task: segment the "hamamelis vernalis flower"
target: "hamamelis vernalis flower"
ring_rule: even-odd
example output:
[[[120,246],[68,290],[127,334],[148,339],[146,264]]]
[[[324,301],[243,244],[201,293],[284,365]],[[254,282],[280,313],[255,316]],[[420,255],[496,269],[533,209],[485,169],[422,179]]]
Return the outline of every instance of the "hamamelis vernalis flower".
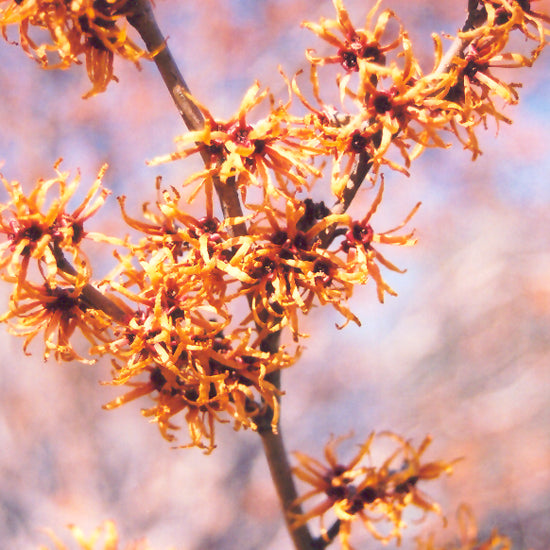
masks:
[[[112,322],[102,311],[91,308],[87,302],[81,295],[81,285],[72,286],[47,283],[41,285],[25,282],[11,297],[9,311],[0,317],[0,322],[8,321],[8,331],[14,335],[26,337],[23,349],[27,354],[27,347],[38,334],[43,332],[45,345],[44,360],[47,360],[52,352],[57,361],[71,361],[76,360],[83,363],[91,364],[96,361],[83,358],[73,347],[71,339],[77,329],[93,345],[106,338],[105,334]]]
[[[306,177],[313,175],[317,177],[321,174],[312,164],[312,158],[321,152],[307,142],[309,133],[293,124],[293,119],[288,113],[288,104],[275,107],[271,97],[271,109],[267,116],[254,124],[246,120],[247,115],[258,105],[268,97],[268,90],[260,91],[259,83],[255,83],[246,93],[236,114],[227,121],[216,120],[208,109],[193,99],[205,117],[204,129],[186,134],[175,139],[180,150],[174,153],[153,159],[150,163],[154,165],[187,157],[198,152],[206,159],[207,169],[187,178],[185,185],[198,181],[198,186],[191,195],[190,201],[203,186],[207,197],[207,210],[212,211],[211,201],[213,185],[212,178],[217,176],[223,184],[232,177],[246,199],[246,186],[259,185],[266,194],[279,194],[292,195],[294,191],[308,185]],[[276,182],[271,179],[270,171],[274,175]],[[294,189],[288,187],[288,182],[292,183]]]
[[[370,276],[376,283],[378,300],[383,303],[385,293],[396,295],[395,291],[383,280],[378,264],[383,266],[390,270],[403,273],[400,269],[390,262],[372,246],[378,244],[390,244],[402,246],[413,246],[418,241],[414,237],[414,231],[404,235],[398,235],[394,234],[405,226],[420,207],[420,202],[416,205],[401,224],[385,232],[375,233],[371,225],[371,218],[376,212],[382,200],[384,186],[382,181],[378,192],[370,208],[363,219],[356,221],[352,220],[341,244],[341,250],[347,254],[346,261],[346,271],[355,275],[351,280],[355,283],[364,284]]]
[[[112,384],[133,386],[131,391],[108,404],[106,408],[114,408],[139,397],[151,394],[156,404],[142,413],[157,423],[163,436],[171,441],[176,427],[172,419],[181,412],[187,423],[191,444],[210,452],[214,447],[215,422],[233,419],[235,428],[243,426],[256,429],[254,418],[268,406],[274,411],[273,430],[278,420],[278,389],[264,378],[269,374],[291,365],[295,359],[282,349],[275,353],[260,351],[260,339],[253,340],[251,329],[229,327],[232,318],[224,300],[211,295],[211,285],[205,283],[213,274],[200,266],[200,254],[193,265],[175,258],[170,248],[157,249],[149,260],[141,259],[135,267],[130,260],[121,262],[120,283],[110,279],[111,290],[137,306],[127,325],[117,328],[111,341],[94,348],[94,353],[112,355],[114,370]]]
[[[222,255],[220,245],[231,239],[229,229],[233,224],[240,223],[243,219],[227,219],[221,222],[209,212],[203,217],[198,219],[188,213],[180,204],[181,194],[173,187],[169,190],[160,190],[160,180],[157,180],[157,192],[156,211],[152,210],[148,202],[142,205],[142,210],[145,221],[138,220],[127,213],[125,205],[126,201],[126,196],[118,197],[124,221],[132,228],[145,235],[138,243],[131,245],[132,252],[139,255],[151,255],[157,250],[164,248],[172,250],[173,257],[181,261],[188,260],[194,264],[194,253],[201,254],[206,261],[214,255],[214,248]],[[205,250],[212,253],[205,254]]]
[[[432,512],[441,514],[440,507],[417,488],[420,482],[437,478],[444,473],[451,474],[454,462],[439,461],[423,463],[422,456],[432,439],[428,437],[416,448],[401,437],[389,432],[382,432],[378,437],[390,437],[397,446],[381,466],[372,466],[368,460],[375,437],[374,433],[360,446],[356,455],[347,463],[339,462],[335,449],[345,438],[332,439],[325,447],[325,464],[302,453],[294,453],[300,465],[293,470],[298,478],[313,488],[295,501],[295,506],[314,499],[311,509],[295,518],[295,528],[318,516],[321,520],[322,534],[326,538],[325,517],[329,513],[340,522],[338,533],[343,550],[350,550],[350,536],[352,527],[360,523],[377,539],[386,542],[395,539],[399,542],[402,530],[406,525],[403,519],[403,510],[409,506],[415,506],[425,513]]]
[[[474,160],[480,152],[474,130],[481,122],[484,126],[489,116],[497,122],[511,123],[510,119],[503,114],[495,102],[496,97],[506,104],[515,104],[518,100],[518,84],[508,83],[493,71],[503,68],[513,68],[530,67],[546,43],[545,35],[550,33],[549,29],[543,26],[550,22],[550,18],[533,12],[516,2],[510,3],[505,0],[501,2],[484,2],[482,10],[486,18],[484,24],[458,34],[461,39],[470,43],[463,57],[454,59],[449,73],[455,81],[444,97],[462,106],[461,110],[452,121],[452,130],[466,148],[472,150]],[[517,52],[504,51],[508,44],[511,33],[518,30],[523,33],[526,39],[537,41],[537,47],[527,56]],[[537,31],[534,34],[530,27]]]
[[[518,99],[517,89],[520,85],[507,82],[490,69],[530,67],[547,43],[546,36],[550,33],[548,16],[533,11],[529,1],[481,0],[473,18],[474,22],[471,27],[458,33],[458,37],[468,45],[463,55],[454,57],[448,69],[450,88],[440,98],[454,102],[458,108],[455,115],[451,120],[451,130],[466,148],[472,151],[474,159],[481,153],[475,133],[475,128],[480,124],[486,126],[488,118],[492,118],[497,122],[511,123],[510,119],[502,113],[495,99],[505,104],[515,104]],[[514,51],[507,51],[512,32],[521,32],[527,41],[537,42],[535,48],[527,55]]]
[[[379,14],[373,26],[373,19],[382,1],[377,1],[367,15],[364,28],[359,29],[353,25],[342,0],[332,0],[337,13],[337,20],[322,18],[319,24],[311,22],[303,22],[302,26],[312,31],[336,49],[338,53],[322,57],[318,57],[313,49],[308,49],[305,56],[312,64],[319,65],[338,63],[346,70],[346,75],[340,81],[341,98],[343,98],[345,87],[353,72],[357,72],[361,61],[368,60],[374,63],[384,65],[387,53],[400,47],[403,36],[403,29],[400,22],[396,39],[393,39],[382,45],[382,39],[386,32],[386,27],[391,19],[397,19],[393,11],[385,10]],[[337,35],[333,30],[337,31]]]
[[[27,276],[27,271],[31,260],[36,262],[40,272],[46,281],[53,281],[59,271],[57,264],[56,251],[60,251],[71,255],[75,265],[85,270],[89,263],[80,247],[83,239],[103,240],[101,235],[84,231],[84,223],[101,207],[109,193],[102,185],[102,179],[108,166],[102,167],[95,181],[79,206],[71,212],[66,211],[68,203],[75,193],[80,182],[80,173],[70,182],[69,173],[60,171],[59,160],[54,167],[56,174],[54,178],[46,180],[40,179],[28,195],[24,193],[21,184],[17,181],[11,182],[0,176],[10,198],[8,202],[0,205],[0,233],[7,238],[0,246],[0,269],[2,278],[8,281],[21,283]],[[83,271],[82,276],[86,278],[87,274]]]
[[[150,54],[140,48],[128,37],[125,17],[131,13],[133,3],[128,0],[0,0],[0,28],[7,41],[7,27],[14,25],[18,27],[21,47],[30,57],[35,59],[45,68],[66,68],[74,63],[81,64],[80,58],[84,56],[89,79],[92,83],[92,89],[83,96],[88,97],[105,90],[110,81],[117,80],[113,73],[113,61],[115,54],[138,64],[139,59]],[[44,29],[49,35],[50,41],[40,42],[45,38]],[[56,53],[58,59],[53,58],[52,52]]]
[[[469,507],[465,505],[461,505],[457,512],[459,528],[459,540],[444,545],[436,544],[432,535],[426,538],[420,537],[416,539],[416,550],[511,550],[512,546],[511,539],[500,534],[497,529],[493,529],[489,535],[485,537],[479,536],[477,526],[474,515]]]
[[[82,529],[74,525],[69,525],[68,527],[73,537],[81,550],[118,550],[123,548],[119,546],[119,540],[116,525],[113,521],[108,520],[103,523],[88,536],[85,535]],[[46,534],[50,537],[55,546],[55,550],[68,550],[74,546],[67,547],[56,534],[50,529],[45,529]],[[148,543],[144,540],[140,540],[124,546],[124,550],[152,550]],[[38,550],[49,550],[48,547],[41,545]]]
[[[129,381],[125,384],[133,389],[109,403],[104,408],[111,409],[148,394],[155,402],[154,406],[142,410],[143,415],[158,424],[161,434],[169,441],[174,441],[174,431],[180,428],[174,417],[182,413],[188,429],[190,443],[182,447],[196,446],[210,453],[215,447],[215,423],[233,420],[235,429],[242,427],[256,429],[255,417],[265,412],[268,406],[274,413],[271,429],[276,430],[278,419],[278,400],[279,392],[276,387],[265,379],[265,375],[293,364],[293,358],[281,351],[271,354],[249,346],[248,337],[236,332],[229,337],[205,338],[194,340],[191,346],[171,368],[150,360],[143,369],[144,381]],[[113,382],[118,385],[119,380],[115,378]],[[235,346],[230,342],[234,336]],[[173,373],[176,366],[178,374]]]

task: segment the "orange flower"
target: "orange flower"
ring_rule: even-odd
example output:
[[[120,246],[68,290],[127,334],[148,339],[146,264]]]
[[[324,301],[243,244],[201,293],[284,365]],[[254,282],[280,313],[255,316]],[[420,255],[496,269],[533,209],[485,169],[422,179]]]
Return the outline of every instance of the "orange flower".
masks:
[[[202,273],[205,284],[209,282],[205,270],[216,271],[217,266],[226,262],[232,255],[230,251],[232,246],[230,234],[231,224],[240,223],[240,219],[228,219],[222,222],[210,215],[197,219],[186,212],[179,204],[181,196],[173,186],[170,192],[166,190],[160,191],[160,178],[157,182],[158,199],[155,204],[157,211],[152,210],[147,202],[142,208],[145,221],[138,220],[128,215],[125,208],[126,196],[118,197],[124,221],[132,228],[145,235],[137,244],[124,243],[137,257],[149,257],[164,249],[170,250],[173,258],[181,263],[185,262],[190,267],[194,266],[197,274]],[[210,273],[214,279],[223,274],[219,269],[216,274]]]
[[[329,533],[324,526],[324,518],[330,511],[336,519],[335,529],[331,528],[329,532],[339,535],[343,550],[350,550],[350,537],[352,526],[359,522],[377,539],[386,542],[395,538],[399,542],[402,530],[406,525],[402,518],[403,510],[411,504],[425,512],[441,513],[439,506],[423,494],[416,485],[423,480],[435,479],[444,473],[451,473],[454,462],[437,461],[422,464],[421,458],[432,438],[427,437],[417,449],[398,435],[387,432],[378,435],[389,437],[397,443],[397,448],[380,467],[363,465],[364,457],[369,457],[375,434],[371,434],[351,461],[344,464],[337,459],[336,447],[344,438],[332,439],[325,447],[326,465],[319,461],[302,453],[295,453],[300,465],[293,470],[298,478],[311,486],[311,490],[295,501],[296,506],[315,498],[318,502],[307,512],[296,516],[294,525],[295,529],[316,517],[320,517],[323,537],[329,543]]]
[[[34,260],[45,280],[52,283],[59,272],[56,255],[59,251],[70,253],[83,278],[89,278],[86,267],[89,263],[80,248],[83,239],[104,240],[104,236],[84,231],[84,223],[101,207],[109,193],[101,184],[107,165],[102,167],[95,181],[82,202],[72,213],[66,212],[67,204],[74,194],[80,182],[80,173],[70,182],[68,172],[60,172],[59,167],[61,159],[53,166],[57,176],[48,180],[39,180],[34,188],[28,196],[23,192],[21,184],[16,181],[10,182],[0,175],[1,180],[10,196],[10,202],[0,205],[0,234],[4,234],[8,239],[0,245],[0,269],[5,280],[20,284],[25,280],[30,262]],[[50,191],[58,186],[58,195],[48,201]]]
[[[216,120],[208,109],[193,99],[202,112],[206,120],[204,129],[192,132],[176,138],[180,151],[153,159],[149,164],[154,165],[187,157],[198,152],[203,156],[207,165],[206,170],[193,175],[187,179],[184,186],[199,180],[199,184],[188,200],[192,200],[200,188],[204,187],[207,199],[207,213],[212,211],[212,201],[213,177],[218,177],[223,184],[230,178],[234,178],[245,199],[248,185],[259,185],[267,195],[293,195],[294,190],[288,188],[288,182],[292,183],[296,190],[308,185],[306,177],[320,175],[319,171],[312,165],[312,158],[321,152],[306,142],[311,135],[293,124],[293,119],[288,113],[288,104],[275,107],[271,96],[271,109],[266,117],[253,124],[246,120],[247,115],[269,95],[267,90],[260,92],[260,85],[256,82],[246,93],[236,114],[227,121]],[[276,183],[271,180],[270,171],[275,175]]]
[[[473,10],[472,27],[459,33],[459,37],[468,48],[465,55],[457,54],[446,67],[439,67],[441,60],[441,42],[436,36],[436,69],[424,75],[413,53],[410,40],[400,23],[396,39],[385,46],[381,45],[388,21],[396,16],[389,9],[382,12],[372,30],[372,21],[380,1],[370,10],[364,30],[353,25],[341,0],[333,0],[337,13],[337,19],[303,24],[338,50],[336,54],[317,58],[310,49],[305,53],[312,65],[313,93],[322,109],[311,106],[293,81],[292,88],[312,114],[304,119],[322,146],[334,156],[332,175],[332,191],[340,201],[360,157],[374,179],[383,164],[406,174],[411,162],[427,147],[449,147],[441,136],[442,131],[448,131],[456,135],[466,148],[471,149],[475,158],[480,152],[475,133],[475,128],[492,116],[496,121],[511,122],[497,107],[493,99],[498,96],[508,103],[517,102],[517,85],[507,83],[489,71],[490,67],[529,67],[546,44],[550,17],[531,10],[531,2],[480,0]],[[320,100],[318,81],[315,66],[339,62],[346,70],[346,75],[337,78],[342,106],[346,95],[352,98],[358,110],[355,114],[340,113]],[[537,44],[529,56],[505,51],[512,31],[518,31]],[[397,147],[403,160],[402,164],[395,162],[388,153],[391,145]]]
[[[105,338],[105,332],[112,322],[91,300],[95,291],[90,285],[91,274],[90,263],[80,248],[84,238],[107,241],[111,240],[102,235],[85,231],[84,224],[103,204],[109,192],[102,187],[102,179],[107,166],[102,167],[95,181],[81,203],[71,212],[67,212],[67,205],[75,193],[80,181],[80,173],[70,182],[68,172],[60,172],[59,161],[55,165],[56,177],[49,180],[39,180],[29,195],[24,194],[20,183],[16,181],[10,182],[0,177],[10,196],[10,202],[0,205],[0,234],[4,234],[8,239],[0,245],[0,260],[1,278],[16,285],[10,297],[9,311],[0,317],[0,321],[9,321],[9,332],[25,337],[24,351],[39,332],[44,332],[45,349],[44,356],[46,360],[53,351],[56,359],[65,361],[76,360],[87,363],[94,362],[83,358],[73,348],[70,341],[77,328],[93,345]],[[72,265],[64,257],[65,252],[70,254]],[[40,282],[33,282],[32,278],[38,278]]]
[[[69,2],[61,2],[57,0],[0,0],[6,7],[0,7],[0,27],[5,38],[8,39],[6,30],[9,25],[18,25],[21,47],[30,57],[35,59],[45,68],[66,68],[74,63],[81,64],[80,59],[84,54],[88,76],[93,85],[91,90],[85,94],[85,98],[104,91],[111,80],[117,80],[113,73],[113,59],[115,54],[131,61],[137,65],[140,58],[148,56],[147,52],[138,47],[127,35],[127,27],[121,23],[131,12],[131,0],[73,0]],[[37,36],[41,36],[41,30],[46,30],[50,36],[50,42],[38,43],[31,37],[30,28],[37,27]],[[56,52],[59,60],[50,60],[51,52]]]
[[[453,543],[442,546],[436,545],[433,541],[433,536],[426,539],[420,538],[416,540],[417,546],[417,550],[511,550],[512,546],[512,541],[507,537],[499,534],[497,529],[493,529],[490,535],[484,539],[479,538],[476,522],[472,512],[469,507],[465,505],[461,505],[457,513],[460,531],[459,540]]]
[[[69,529],[75,540],[82,550],[119,550],[119,539],[115,523],[112,521],[105,521],[102,525],[95,529],[89,537],[84,535],[83,531],[78,527],[74,525],[68,525]],[[123,550],[152,550],[145,540],[141,540],[132,542],[125,546]],[[55,534],[51,529],[45,529],[46,534],[50,537],[55,546],[55,550],[70,550]],[[41,545],[38,550],[49,550],[46,546]]]
[[[359,221],[350,221],[344,240],[341,244],[341,250],[347,254],[345,265],[345,271],[349,274],[350,280],[355,283],[363,284],[371,277],[377,285],[377,293],[379,301],[383,304],[385,293],[396,295],[395,291],[383,280],[378,264],[397,272],[404,273],[390,262],[372,246],[376,244],[392,244],[402,246],[412,246],[417,242],[414,236],[414,231],[404,235],[393,235],[405,226],[420,207],[419,202],[400,225],[382,233],[375,233],[371,225],[370,221],[381,202],[384,188],[382,181],[377,195],[365,217]]]
[[[48,283],[41,285],[25,282],[11,298],[9,311],[0,317],[1,322],[17,319],[8,325],[8,329],[12,334],[26,337],[23,349],[27,354],[27,347],[37,334],[43,331],[45,347],[44,360],[47,360],[53,350],[56,361],[70,361],[75,360],[92,365],[95,361],[82,358],[71,345],[70,340],[77,328],[94,346],[100,340],[105,340],[105,334],[112,322],[102,311],[90,308],[88,303],[81,295],[83,281],[77,282],[75,286],[52,286]]]
[[[338,49],[336,54],[323,57],[316,57],[314,49],[308,49],[305,56],[312,64],[319,65],[338,63],[346,70],[346,76],[340,80],[340,88],[342,99],[345,87],[353,72],[358,72],[361,61],[369,61],[374,64],[384,65],[387,52],[397,49],[401,45],[403,36],[403,26],[399,23],[398,37],[384,45],[380,42],[386,31],[386,26],[391,19],[397,19],[393,11],[385,10],[379,15],[373,27],[372,23],[373,18],[381,3],[381,0],[377,1],[367,15],[364,28],[358,29],[354,27],[344,6],[342,0],[332,0],[337,13],[337,20],[331,20],[322,18],[320,23],[303,22],[302,26],[311,30],[334,47]],[[333,32],[333,28],[338,31],[342,38]]]

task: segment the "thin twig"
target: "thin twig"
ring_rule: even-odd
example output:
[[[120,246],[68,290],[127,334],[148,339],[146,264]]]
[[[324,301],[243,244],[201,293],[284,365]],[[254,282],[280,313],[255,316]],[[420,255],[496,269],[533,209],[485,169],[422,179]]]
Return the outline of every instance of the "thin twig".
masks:
[[[452,43],[449,49],[441,59],[438,67],[434,70],[433,74],[436,76],[441,75],[447,73],[452,65],[453,59],[458,56],[462,54],[466,47],[469,41],[456,37]]]
[[[201,130],[204,126],[204,119],[200,111],[192,100],[189,89],[183,78],[160,30],[156,22],[149,0],[136,0],[132,15],[128,17],[128,21],[138,32],[144,41],[188,129],[192,131]],[[286,526],[297,550],[314,550],[312,538],[306,525],[293,531],[289,511],[300,513],[300,508],[292,508],[292,502],[298,497],[280,429],[274,434],[271,427],[273,411],[269,410],[258,420],[259,429],[266,457],[274,483],[282,505]],[[224,218],[236,218],[244,216],[234,178],[228,178],[224,184],[218,177],[213,176],[214,186],[219,198]],[[280,332],[271,334],[262,341],[261,349],[275,354],[280,344]],[[232,235],[247,235],[247,228],[243,222],[229,227]],[[266,376],[278,389],[280,386],[280,371]],[[205,164],[209,168],[211,161],[208,152],[204,150],[200,152]]]
[[[342,194],[342,198],[334,204],[330,210],[331,214],[335,214],[339,215],[345,213],[351,204],[372,166],[371,157],[364,149],[357,156],[349,176],[348,182]],[[327,228],[319,237],[319,243],[322,248],[328,248],[334,239],[336,228],[336,224]]]
[[[298,496],[294,483],[292,473],[284,443],[280,430],[274,434],[270,428],[260,432],[263,445],[272,478],[285,514],[285,520],[291,538],[297,550],[314,550],[315,546],[307,525],[294,529],[292,527],[292,520],[291,513],[300,514],[302,510],[298,507],[293,507],[292,504]]]
[[[152,57],[167,88],[185,124],[190,131],[198,131],[203,129],[205,121],[200,110],[191,98],[190,90],[185,81],[174,59],[163,35],[157,23],[149,0],[135,0],[133,8],[133,13],[127,18],[129,22],[139,33]],[[214,185],[219,198],[224,218],[239,218],[243,216],[243,212],[234,178],[228,178],[226,183],[221,182],[219,177],[213,175]],[[228,230],[232,236],[246,235],[247,231],[244,222],[229,226]],[[208,151],[201,149],[201,155],[206,166],[210,167],[211,161]]]
[[[322,550],[329,546],[339,534],[341,524],[341,520],[337,519],[333,524],[326,532],[323,536],[318,538],[314,540],[314,546],[315,550]]]
[[[342,193],[342,200],[335,204],[331,210],[332,214],[342,214],[346,212],[367,175],[372,165],[370,155],[364,150],[358,154],[349,177],[349,181]]]
[[[439,64],[433,74],[436,75],[447,73],[453,64],[453,59],[456,57],[463,57],[465,51],[470,42],[469,40],[458,37],[454,39],[454,40],[449,49],[441,59]],[[480,0],[468,0],[468,16],[461,30],[462,32],[466,32],[474,28],[480,24],[480,17],[482,14],[477,8]]]
[[[90,305],[95,309],[101,310],[114,320],[122,324],[128,322],[128,314],[115,303],[89,283],[82,288],[81,295],[86,301]],[[60,249],[56,247],[53,251],[58,268],[69,275],[76,276],[77,272],[75,269],[65,257]]]

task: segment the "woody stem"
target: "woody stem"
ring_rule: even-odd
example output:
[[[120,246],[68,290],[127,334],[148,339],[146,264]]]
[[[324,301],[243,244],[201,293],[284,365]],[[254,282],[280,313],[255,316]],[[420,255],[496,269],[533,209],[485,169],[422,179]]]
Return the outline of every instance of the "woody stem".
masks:
[[[163,35],[157,23],[149,0],[135,0],[133,7],[133,13],[127,17],[129,22],[139,33],[152,57],[167,88],[188,130],[193,131],[199,131],[204,128],[205,120],[200,110],[191,98],[189,89],[174,59]],[[243,213],[235,181],[231,178],[224,184],[215,174],[213,178],[215,188],[219,198],[223,213],[225,218],[235,218],[242,217]],[[230,226],[230,231],[233,236],[245,235],[247,231],[244,222]],[[201,155],[206,166],[210,167],[211,161],[210,156],[206,150],[202,148]]]
[[[128,21],[139,33],[152,57],[175,104],[185,124],[190,131],[199,131],[204,128],[205,121],[201,111],[192,100],[189,89],[167,45],[164,37],[155,19],[149,0],[135,0],[132,9],[132,14],[127,17]],[[289,512],[300,513],[301,509],[292,507],[292,502],[298,497],[280,429],[274,434],[271,427],[272,411],[268,411],[258,422],[258,428],[273,481],[281,502],[285,521],[296,550],[314,550],[313,540],[306,525],[293,531]],[[224,218],[238,218],[244,216],[234,177],[222,182],[218,176],[212,175],[214,186],[219,198]],[[279,333],[268,336],[262,343],[262,349],[274,353],[279,349]],[[243,222],[229,226],[232,236],[247,235],[247,228]],[[206,167],[210,167],[211,159],[207,150],[203,149],[201,154]],[[280,388],[280,373],[272,373],[269,381]]]
[[[122,324],[126,323],[128,319],[128,314],[115,303],[97,289],[88,283],[82,287],[81,296],[90,305],[94,308],[102,311],[114,320]],[[52,247],[52,251],[56,260],[57,267],[62,271],[72,276],[77,276],[77,271],[65,257],[61,249],[56,245]]]

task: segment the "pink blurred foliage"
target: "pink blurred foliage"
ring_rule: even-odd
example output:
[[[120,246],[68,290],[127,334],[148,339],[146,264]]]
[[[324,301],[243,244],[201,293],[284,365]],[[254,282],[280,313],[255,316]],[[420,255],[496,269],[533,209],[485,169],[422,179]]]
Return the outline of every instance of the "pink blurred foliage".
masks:
[[[376,303],[373,287],[358,291],[353,307],[364,326],[336,331],[336,315],[324,311],[305,322],[311,336],[300,364],[284,375],[283,425],[290,448],[319,456],[329,434],[354,431],[359,442],[372,430],[391,429],[420,441],[428,431],[434,435],[433,458],[465,456],[452,477],[442,482],[436,495],[451,519],[459,502],[470,502],[485,534],[494,524],[514,538],[518,548],[544,550],[550,537],[550,409],[550,287],[548,157],[550,108],[546,94],[550,65],[546,51],[533,70],[522,70],[515,78],[524,83],[520,105],[506,111],[515,121],[512,127],[490,128],[480,141],[485,154],[473,164],[457,144],[449,151],[429,152],[413,165],[411,178],[388,174],[386,196],[378,218],[383,230],[399,222],[418,199],[424,205],[413,221],[421,241],[414,249],[395,253],[390,259],[409,272],[389,279],[400,295],[383,306]],[[290,549],[256,435],[219,428],[218,449],[208,458],[196,450],[174,450],[139,416],[139,403],[108,413],[99,407],[117,394],[117,389],[96,384],[107,377],[109,364],[93,366],[42,364],[39,346],[31,346],[33,357],[24,357],[18,340],[0,332],[4,352],[0,367],[0,547],[27,549],[47,541],[38,529],[47,525],[60,533],[68,522],[90,530],[108,517],[117,520],[124,541],[147,535],[154,548]],[[30,187],[37,177],[50,177],[52,164],[62,155],[65,169],[82,168],[83,182],[91,182],[103,161],[111,165],[105,181],[114,193],[128,195],[128,206],[137,214],[143,200],[154,200],[154,177],[161,172],[167,185],[179,185],[192,168],[183,163],[152,169],[144,161],[172,149],[172,139],[184,129],[153,67],[145,61],[140,73],[131,65],[114,65],[120,80],[107,93],[85,101],[79,99],[88,87],[83,69],[77,67],[63,73],[41,71],[16,47],[2,42],[0,46],[0,155],[3,174]],[[158,16],[192,91],[220,117],[232,115],[246,89],[257,78],[275,91],[285,92],[276,68],[280,62],[289,74],[305,66],[304,47],[318,47],[312,34],[298,28],[301,20],[334,15],[331,1],[285,0],[207,0],[200,2],[156,0]],[[464,17],[466,2],[388,0],[385,5],[395,10],[410,29],[413,43],[429,66],[432,31],[455,32]],[[102,214],[92,223],[114,232],[125,232],[113,197]],[[356,22],[364,20],[365,1],[346,2]],[[99,266],[111,265],[108,251],[92,249]],[[7,303],[8,287],[1,285],[2,300]],[[537,9],[550,9],[550,2],[538,2]],[[409,539],[420,530],[411,524]]]

